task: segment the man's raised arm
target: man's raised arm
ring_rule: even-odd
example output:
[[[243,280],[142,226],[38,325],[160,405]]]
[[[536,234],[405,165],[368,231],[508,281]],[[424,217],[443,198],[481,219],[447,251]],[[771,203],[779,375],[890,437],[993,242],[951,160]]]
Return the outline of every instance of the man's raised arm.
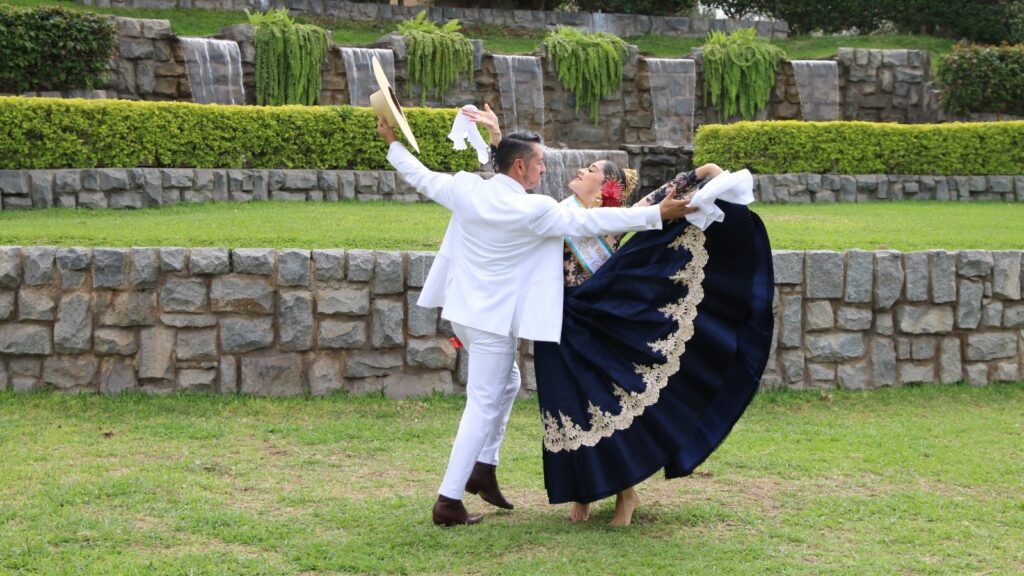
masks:
[[[452,211],[454,203],[454,187],[452,186],[454,179],[452,175],[431,171],[426,167],[399,142],[392,128],[383,120],[378,120],[377,132],[388,145],[387,159],[403,179],[416,189],[420,193]]]

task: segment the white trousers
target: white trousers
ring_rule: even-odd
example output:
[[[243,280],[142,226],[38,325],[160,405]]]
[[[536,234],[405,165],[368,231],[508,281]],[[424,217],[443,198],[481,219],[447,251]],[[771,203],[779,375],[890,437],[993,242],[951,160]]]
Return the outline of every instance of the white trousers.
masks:
[[[447,469],[439,491],[440,495],[459,500],[463,498],[465,486],[477,461],[497,465],[501,445],[514,401],[520,387],[520,375],[516,360],[517,351],[516,338],[510,335],[502,336],[453,323],[453,330],[468,352],[467,402],[452,449]]]

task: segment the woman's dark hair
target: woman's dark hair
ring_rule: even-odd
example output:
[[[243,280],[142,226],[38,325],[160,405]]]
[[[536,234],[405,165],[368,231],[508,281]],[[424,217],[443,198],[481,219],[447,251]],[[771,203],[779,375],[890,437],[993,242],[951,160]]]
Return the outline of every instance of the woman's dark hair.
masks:
[[[498,172],[504,174],[508,173],[517,158],[528,159],[533,152],[533,144],[543,144],[542,136],[532,131],[516,131],[504,136],[498,145],[495,154],[495,167]]]

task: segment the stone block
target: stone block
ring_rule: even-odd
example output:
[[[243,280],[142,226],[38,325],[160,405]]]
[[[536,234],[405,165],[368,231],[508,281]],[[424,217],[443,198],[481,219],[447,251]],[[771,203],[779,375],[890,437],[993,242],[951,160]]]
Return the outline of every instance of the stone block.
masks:
[[[965,370],[967,382],[973,386],[980,386],[990,384],[988,365],[984,363],[972,363],[966,365]]]
[[[300,395],[304,393],[302,362],[301,354],[278,354],[264,357],[241,357],[241,378],[240,389],[242,393],[260,396],[272,396],[279,397]]]
[[[347,280],[354,282],[369,282],[373,274],[373,266],[374,260],[372,251],[362,250],[349,250],[347,254],[348,258]]]
[[[37,325],[19,324],[5,324],[0,326],[0,353],[15,355],[48,355],[52,353],[51,331],[49,327]]]
[[[189,250],[189,270],[191,274],[198,275],[204,275],[225,274],[229,272],[230,266],[229,250],[226,248],[194,248]]]
[[[454,386],[450,372],[446,371],[433,372],[405,375],[393,375],[384,377],[363,379],[370,382],[350,382],[350,386],[362,386],[366,391],[381,390],[390,398],[401,398],[427,395],[435,393],[450,393],[454,391]]]
[[[871,328],[873,316],[871,310],[849,306],[841,306],[837,311],[837,326],[843,330],[850,330],[854,331],[861,330],[868,330]]]
[[[164,312],[201,312],[206,309],[208,300],[206,283],[202,279],[188,278],[172,278],[167,279],[160,292],[160,303]]]
[[[899,384],[909,384],[932,383],[935,381],[935,365],[931,363],[921,363],[901,362],[899,365]]]
[[[424,286],[427,275],[435,257],[435,253],[431,252],[418,252],[408,252],[406,283],[411,287],[418,288]]]
[[[24,320],[51,321],[55,319],[56,305],[54,297],[48,290],[36,288],[23,288],[18,295],[18,320]]]
[[[870,303],[872,298],[874,255],[871,251],[851,250],[846,252],[846,280],[844,300],[851,303]]]
[[[280,292],[277,313],[277,321],[279,336],[278,344],[281,350],[290,351],[299,351],[308,350],[312,347],[313,339],[313,295],[307,291],[290,290]]]
[[[103,394],[115,394],[134,391],[138,385],[138,380],[136,376],[135,369],[129,361],[110,359],[105,359],[101,362],[99,376],[99,391]]]
[[[939,376],[939,382],[946,384],[960,381],[963,376],[962,359],[960,342],[959,338],[953,337],[947,337],[942,340],[939,352],[939,362],[938,366]]]
[[[836,381],[836,366],[832,364],[809,363],[807,366],[807,373],[812,383],[817,387],[833,388]]]
[[[91,346],[92,330],[91,301],[90,296],[85,293],[71,293],[64,295],[61,299],[58,310],[57,321],[54,327],[54,345],[58,354],[81,354],[89,351]]]
[[[804,251],[792,251],[780,250],[773,252],[773,263],[775,279],[776,284],[802,284],[804,280]]]
[[[406,302],[408,313],[408,334],[413,337],[432,336],[437,335],[437,322],[439,314],[437,308],[424,308],[417,305],[416,302],[420,293],[417,291],[408,291],[406,298]]]
[[[313,266],[316,280],[321,282],[340,281],[345,279],[345,250],[314,250],[312,253]]]
[[[958,271],[961,277],[975,278],[987,276],[991,272],[994,265],[994,259],[992,253],[988,251],[978,250],[965,250],[958,253]]]
[[[842,364],[837,367],[837,381],[839,386],[844,389],[853,390],[863,390],[869,388],[871,383],[870,379],[871,371],[866,361],[859,361],[847,364]]]
[[[320,314],[343,315],[357,316],[369,314],[369,289],[365,288],[352,288],[322,289],[317,292],[317,310]]]
[[[230,355],[222,355],[219,357],[218,372],[218,392],[222,394],[236,394],[238,391],[238,362],[237,357]]]
[[[160,322],[170,327],[183,328],[195,328],[216,326],[217,322],[217,317],[212,314],[182,314],[166,313],[160,315]]]
[[[959,296],[957,307],[957,327],[963,329],[974,329],[978,327],[981,317],[981,308],[984,291],[984,286],[982,282],[973,280],[960,279]]]
[[[855,333],[836,332],[838,333],[807,335],[806,340],[807,357],[812,360],[825,361],[840,361],[859,358],[865,355],[865,340],[863,334]]]
[[[992,373],[992,382],[1011,382],[1019,380],[1020,368],[1020,364],[1015,361],[1010,362],[1001,362],[997,363]]]
[[[402,301],[374,300],[372,304],[371,344],[375,348],[386,348],[401,347],[404,343],[404,306]]]
[[[366,326],[364,321],[348,321],[329,319],[320,320],[318,330],[318,343],[320,348],[337,349],[351,349],[362,348],[366,342]]]
[[[1021,251],[998,251],[993,253],[994,264],[993,273],[992,289],[995,296],[1010,300],[1019,300],[1021,296]],[[26,281],[28,268],[26,260]]]
[[[235,273],[260,275],[269,276],[273,274],[277,252],[273,249],[241,248],[231,251],[232,269]]]
[[[896,354],[893,340],[888,338],[873,338],[870,345],[871,351],[872,381],[876,386],[895,385],[897,380],[896,367]]]
[[[281,250],[278,255],[278,283],[282,286],[308,286],[310,278],[310,265],[311,259],[309,250],[286,249],[288,250]]]
[[[1016,333],[1010,332],[987,332],[967,334],[966,357],[967,361],[985,361],[1004,358],[1012,358],[1017,356],[1018,349]]]
[[[948,333],[953,330],[954,320],[953,309],[951,305],[935,306],[927,304],[909,304],[900,306],[896,310],[896,326],[900,332],[908,334],[939,334]]]
[[[159,269],[159,259],[158,250],[154,249],[146,249],[134,248],[129,251],[129,259],[130,265],[128,279],[129,287],[139,289],[146,289],[155,285],[158,277]]]
[[[231,354],[248,352],[265,348],[272,346],[274,341],[274,331],[273,320],[270,316],[252,319],[232,318],[222,319],[220,323],[221,352]]]
[[[217,336],[216,329],[210,328],[206,329],[178,330],[177,337],[176,356],[179,361],[200,361],[213,360],[217,358]]]
[[[942,304],[956,301],[956,254],[946,251],[937,250],[930,252],[932,302]]]
[[[309,384],[311,396],[326,396],[334,393],[342,389],[344,382],[341,376],[341,370],[339,361],[334,357],[326,355],[316,357],[310,364],[309,375]]]
[[[805,376],[805,359],[803,350],[798,349],[792,350],[784,350],[779,353],[779,357],[782,374],[787,383],[799,385],[803,383]]]
[[[184,392],[211,392],[215,389],[217,377],[217,368],[183,368],[178,371],[177,378],[177,390]]]
[[[54,276],[54,266],[56,249],[51,247],[27,247],[22,250],[24,258],[23,265],[23,284],[31,286],[37,286],[46,285],[52,283]]]
[[[982,312],[982,326],[989,328],[998,328],[1002,325],[1003,309],[1003,301],[984,299],[983,302],[988,301],[983,305]]]
[[[1024,303],[1020,304],[1012,304],[1004,306],[1002,322],[1002,326],[1006,328],[1024,328]],[[2,311],[0,311],[0,319],[4,318],[3,317]],[[0,305],[0,310],[2,310],[2,305]]]
[[[15,309],[16,293],[12,291],[0,291],[0,321],[6,320],[12,317]]]
[[[16,288],[20,286],[22,279],[21,251],[16,247],[0,247],[0,288]]]
[[[156,324],[158,319],[157,308],[157,294],[152,292],[120,292],[118,293],[104,293],[96,296],[95,304],[98,312],[98,324],[104,326],[147,326]]]
[[[94,378],[99,368],[99,360],[92,356],[85,356],[63,357],[47,357],[43,364],[43,382],[62,391],[72,391],[77,392],[86,390],[92,387]]]
[[[427,339],[410,339],[406,347],[406,360],[408,365],[423,368],[453,370],[456,366],[457,355],[456,350],[448,340],[441,338],[431,338]]]
[[[144,328],[140,331],[138,361],[138,375],[139,379],[171,380],[174,376],[174,360],[175,330],[160,326]]]
[[[401,351],[360,351],[349,353],[345,365],[345,378],[365,378],[379,376],[386,376],[390,374],[398,374],[402,372],[403,364],[403,355]]]
[[[877,251],[875,259],[875,287],[874,292],[876,309],[884,309],[892,307],[899,298],[902,291],[904,279],[904,274],[901,256],[899,252],[891,251]]]
[[[134,332],[130,330],[119,328],[104,327],[96,329],[93,341],[93,352],[98,355],[113,355],[130,356],[135,354],[138,349]]]
[[[127,249],[118,249],[98,248],[93,250],[92,261],[93,287],[99,289],[120,289],[124,287],[126,267],[125,265],[127,253]]]
[[[185,248],[169,247],[159,249],[160,267],[161,271],[168,272],[182,272],[186,269],[187,263],[188,252]]]
[[[911,358],[914,360],[928,360],[934,358],[938,343],[935,338],[924,336],[911,339]]]
[[[392,252],[376,251],[374,255],[374,272],[372,286],[372,291],[374,295],[385,294],[397,294],[402,292],[404,288],[404,265],[402,254],[398,252]]]
[[[227,275],[214,278],[210,286],[211,307],[214,312],[235,312],[253,314],[271,314],[274,310],[275,288],[268,279],[244,275]]]
[[[913,302],[920,302],[927,301],[929,297],[929,256],[927,252],[911,252],[904,255],[905,271],[905,294],[906,300]]]
[[[782,308],[780,338],[780,346],[784,348],[793,348],[800,347],[802,340],[803,329],[802,310],[802,297],[797,294],[781,296]]]

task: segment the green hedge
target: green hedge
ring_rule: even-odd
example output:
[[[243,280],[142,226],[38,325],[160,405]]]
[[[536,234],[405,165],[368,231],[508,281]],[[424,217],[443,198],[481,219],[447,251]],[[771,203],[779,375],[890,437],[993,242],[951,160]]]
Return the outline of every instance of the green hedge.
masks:
[[[0,92],[46,91],[91,88],[99,83],[115,46],[115,29],[111,18],[102,15],[67,10],[60,7],[41,7],[33,9],[18,9],[0,4]]]
[[[907,125],[859,122],[816,122],[780,121],[776,122],[741,122],[729,125],[707,125],[700,128],[695,139],[695,165],[712,162],[730,170],[746,168],[758,173],[794,173],[799,172],[853,174],[921,174],[954,175],[993,174],[1024,174],[1024,121],[1004,122]]]
[[[376,118],[370,108],[285,106],[279,107],[201,105],[189,103],[0,97],[0,169],[92,168],[97,167],[299,168],[318,169],[388,169],[385,146],[376,132]],[[454,109],[407,108],[407,115],[422,151],[418,157],[429,167],[441,171],[475,170],[479,167],[473,150],[455,152],[446,137],[456,113]]]
[[[942,101],[946,110],[951,113],[974,112],[999,112],[1020,115],[1024,115],[1024,45],[995,47],[989,46],[957,46],[953,51],[942,58],[939,65],[939,78],[943,86]]]

